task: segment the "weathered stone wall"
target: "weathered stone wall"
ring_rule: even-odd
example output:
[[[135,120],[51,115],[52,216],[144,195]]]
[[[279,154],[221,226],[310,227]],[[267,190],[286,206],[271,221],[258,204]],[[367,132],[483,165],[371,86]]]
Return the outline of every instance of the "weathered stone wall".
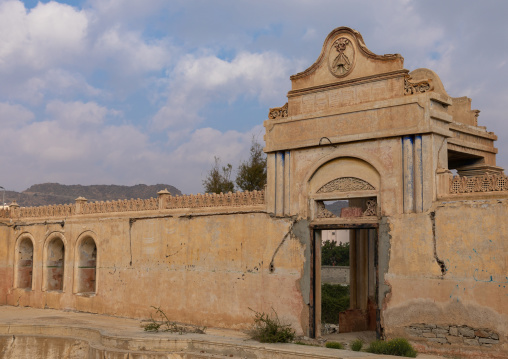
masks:
[[[389,267],[384,279],[390,290],[385,298],[382,319],[387,337],[408,336],[425,348],[440,352],[455,352],[474,357],[503,357],[508,351],[508,264],[506,255],[508,250],[508,199],[506,195],[500,199],[468,199],[436,202],[429,213],[397,216],[388,219],[390,240]]]
[[[308,241],[308,230],[292,231],[294,222],[287,218],[274,218],[264,212],[262,206],[238,208],[218,208],[195,211],[173,209],[169,210],[70,216],[66,218],[40,218],[17,220],[8,227],[0,227],[3,244],[0,248],[1,279],[0,304],[75,310],[138,318],[148,317],[152,306],[161,307],[171,320],[199,325],[245,329],[252,324],[253,312],[249,310],[269,312],[273,309],[300,333],[306,333],[308,326],[308,309],[302,295],[302,283],[308,283],[308,273],[304,273],[309,254]],[[16,259],[17,244],[24,238],[33,238],[34,248],[33,289],[16,288],[14,272],[18,270]],[[90,293],[91,284],[85,293],[79,293],[80,268],[78,264],[79,243],[91,243],[90,238],[96,243],[96,293]],[[49,285],[54,268],[48,268],[46,264],[51,264],[49,247],[55,237],[65,245],[63,291],[53,290]]]
[[[8,290],[12,287],[13,279],[13,270],[12,263],[10,263],[9,259],[11,255],[14,250],[11,238],[11,229],[5,225],[0,224],[0,304],[5,304]]]

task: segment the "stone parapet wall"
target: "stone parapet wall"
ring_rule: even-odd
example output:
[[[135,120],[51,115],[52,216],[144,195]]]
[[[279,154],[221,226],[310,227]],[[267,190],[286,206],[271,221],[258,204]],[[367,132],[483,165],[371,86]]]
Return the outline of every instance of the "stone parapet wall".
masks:
[[[207,193],[194,195],[172,196],[168,196],[164,200],[163,209],[185,208],[221,207],[223,206],[231,207],[257,205],[264,204],[265,200],[264,191],[258,191],[247,191],[243,192],[212,194]]]
[[[103,213],[110,213],[133,212],[173,209],[182,209],[230,207],[240,207],[266,204],[264,191],[248,191],[231,193],[186,195],[178,196],[172,196],[168,191],[162,191],[158,193],[158,198],[140,199],[127,199],[121,200],[88,202],[85,198],[81,197],[77,199],[75,204],[52,205],[47,206],[27,207],[19,207],[16,203],[12,204],[9,208],[0,210],[0,218],[10,219],[29,218],[38,218],[67,217],[78,215],[83,215]]]

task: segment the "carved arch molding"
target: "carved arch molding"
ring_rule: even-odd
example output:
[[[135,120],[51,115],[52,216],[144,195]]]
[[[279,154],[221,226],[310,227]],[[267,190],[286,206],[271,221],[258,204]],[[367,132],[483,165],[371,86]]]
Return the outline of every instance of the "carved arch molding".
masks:
[[[341,192],[357,191],[372,190],[376,189],[369,183],[365,181],[355,177],[340,177],[342,178],[337,178],[327,183],[320,188],[316,193]]]

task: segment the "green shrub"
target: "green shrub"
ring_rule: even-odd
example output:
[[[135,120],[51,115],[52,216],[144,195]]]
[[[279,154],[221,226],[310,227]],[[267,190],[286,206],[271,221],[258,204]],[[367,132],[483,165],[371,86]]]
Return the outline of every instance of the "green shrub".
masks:
[[[272,309],[274,315],[270,316],[269,314],[257,312],[253,310],[255,314],[254,321],[254,326],[250,333],[252,338],[263,343],[287,343],[293,341],[295,337],[295,332],[290,325],[281,323],[276,312]]]
[[[327,348],[338,349],[344,349],[344,347],[341,343],[332,341],[328,342],[327,341],[325,345]]]
[[[363,341],[360,339],[355,339],[351,344],[351,349],[354,351],[360,351],[362,349],[363,345]]]
[[[416,357],[417,353],[416,351],[406,339],[400,338],[396,338],[389,341],[385,341],[377,340],[371,343],[367,349],[367,352],[378,354],[384,354],[397,356],[412,357],[412,358]]]
[[[325,323],[338,324],[338,313],[346,310],[349,308],[350,302],[349,286],[343,286],[339,284],[335,285],[326,283],[322,285],[322,308],[321,321]]]

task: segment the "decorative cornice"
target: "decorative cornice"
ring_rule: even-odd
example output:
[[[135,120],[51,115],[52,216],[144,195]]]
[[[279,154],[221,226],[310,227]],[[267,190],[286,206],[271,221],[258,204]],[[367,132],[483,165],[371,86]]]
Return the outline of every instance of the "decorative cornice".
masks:
[[[406,76],[404,80],[404,95],[411,95],[415,94],[428,92],[433,90],[432,81],[431,79],[424,80],[417,82],[414,83],[410,81],[411,77],[410,76]]]
[[[285,104],[285,105],[281,107],[271,108],[269,109],[269,113],[268,115],[269,119],[276,119],[288,117],[288,103]]]
[[[352,86],[372,82],[407,76],[409,71],[405,69],[395,71],[379,74],[362,77],[351,79],[343,80],[327,84],[300,89],[294,90],[290,90],[288,93],[288,98],[304,94],[334,89],[337,88]]]

